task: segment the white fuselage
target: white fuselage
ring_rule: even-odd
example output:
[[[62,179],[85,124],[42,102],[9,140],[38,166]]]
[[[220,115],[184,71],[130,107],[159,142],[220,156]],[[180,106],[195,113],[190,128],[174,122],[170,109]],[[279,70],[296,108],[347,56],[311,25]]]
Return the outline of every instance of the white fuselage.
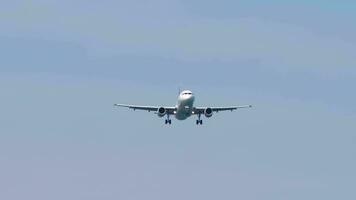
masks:
[[[180,120],[184,120],[191,116],[193,111],[193,106],[195,98],[192,92],[187,90],[182,92],[181,92],[179,96],[178,97],[177,110],[175,114],[176,119]]]

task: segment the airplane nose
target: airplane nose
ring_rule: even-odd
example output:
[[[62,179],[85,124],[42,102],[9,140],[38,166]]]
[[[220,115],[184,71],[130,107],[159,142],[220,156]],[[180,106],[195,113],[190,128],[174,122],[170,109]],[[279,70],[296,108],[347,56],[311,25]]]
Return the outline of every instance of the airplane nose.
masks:
[[[192,95],[188,95],[183,97],[180,99],[183,101],[190,101],[194,99],[194,96]]]

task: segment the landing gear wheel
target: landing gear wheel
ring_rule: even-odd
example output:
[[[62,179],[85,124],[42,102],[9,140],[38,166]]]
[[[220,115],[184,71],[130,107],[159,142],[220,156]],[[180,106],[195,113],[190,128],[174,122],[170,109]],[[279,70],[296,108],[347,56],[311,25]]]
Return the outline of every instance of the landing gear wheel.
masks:
[[[201,113],[199,113],[198,116],[198,120],[196,120],[196,124],[199,125],[199,124],[202,125],[203,123],[203,121],[201,119]]]
[[[169,124],[169,126],[172,122],[170,118],[170,115],[168,113],[167,118],[165,121],[165,124]]]

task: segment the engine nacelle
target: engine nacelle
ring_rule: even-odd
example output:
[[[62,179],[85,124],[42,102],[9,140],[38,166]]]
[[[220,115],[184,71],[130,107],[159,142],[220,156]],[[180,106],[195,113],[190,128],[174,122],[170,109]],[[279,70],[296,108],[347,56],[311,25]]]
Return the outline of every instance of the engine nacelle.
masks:
[[[159,109],[158,107],[157,114],[159,117],[162,117],[166,115],[166,109],[164,107],[160,107]]]
[[[210,108],[206,108],[204,111],[204,115],[208,118],[212,117],[213,113],[213,110]]]

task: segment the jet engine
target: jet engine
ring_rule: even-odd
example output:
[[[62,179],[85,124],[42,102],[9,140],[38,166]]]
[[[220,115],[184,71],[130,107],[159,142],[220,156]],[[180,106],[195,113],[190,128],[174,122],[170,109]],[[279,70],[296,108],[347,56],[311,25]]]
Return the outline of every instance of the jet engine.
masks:
[[[212,117],[213,113],[213,110],[210,108],[206,108],[204,111],[204,115],[208,118]]]
[[[159,117],[162,117],[166,115],[166,109],[164,107],[160,107],[159,109],[158,107],[157,114]]]

